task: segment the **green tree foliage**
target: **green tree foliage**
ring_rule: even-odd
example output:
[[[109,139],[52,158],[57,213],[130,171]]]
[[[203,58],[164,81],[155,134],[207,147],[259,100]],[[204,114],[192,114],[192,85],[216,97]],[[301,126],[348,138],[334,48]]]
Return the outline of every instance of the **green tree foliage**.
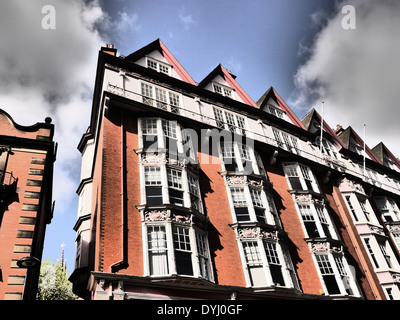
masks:
[[[66,272],[66,268],[60,261],[50,262],[48,258],[42,261],[39,279],[37,298],[37,300],[74,300],[78,297],[72,293],[72,284],[68,281],[68,277]]]

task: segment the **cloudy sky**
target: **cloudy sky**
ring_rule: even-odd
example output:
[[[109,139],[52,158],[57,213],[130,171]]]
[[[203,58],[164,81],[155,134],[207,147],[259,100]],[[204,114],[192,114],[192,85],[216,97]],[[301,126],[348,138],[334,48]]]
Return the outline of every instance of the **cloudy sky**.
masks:
[[[127,55],[153,41],[159,37],[194,79],[199,82],[220,63],[237,75],[237,80],[253,100],[257,100],[272,85],[301,119],[312,107],[321,113],[321,101],[325,102],[325,120],[333,127],[340,123],[343,127],[351,126],[362,136],[364,123],[367,127],[367,144],[372,148],[382,140],[396,156],[400,156],[398,114],[400,64],[397,60],[400,55],[400,0],[348,0],[344,1],[316,0],[201,0],[68,0],[0,0],[0,108],[5,110],[20,124],[31,125],[51,116],[56,127],[55,139],[59,145],[55,167],[54,196],[56,207],[52,223],[48,226],[43,257],[53,260],[60,257],[62,243],[66,243],[65,252],[69,274],[73,271],[75,233],[72,229],[77,217],[77,196],[75,192],[79,183],[80,167],[80,155],[76,147],[89,122],[98,51],[106,43],[114,43],[119,55]],[[346,4],[355,8],[355,21],[349,20],[349,11],[341,11]],[[49,20],[47,6],[51,5],[55,10],[55,20]],[[45,28],[53,21],[55,29]],[[349,22],[354,29],[343,28]]]

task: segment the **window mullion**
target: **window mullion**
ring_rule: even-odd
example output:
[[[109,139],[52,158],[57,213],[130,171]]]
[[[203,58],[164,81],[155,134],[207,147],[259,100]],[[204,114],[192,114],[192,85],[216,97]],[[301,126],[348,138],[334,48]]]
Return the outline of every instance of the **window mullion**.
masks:
[[[327,237],[327,236],[324,231],[322,227],[322,221],[321,221],[319,216],[316,210],[314,203],[311,203],[310,206],[310,210],[311,212],[315,223],[320,237]]]
[[[183,195],[184,201],[183,206],[186,207],[190,208],[191,206],[190,196],[189,189],[189,184],[188,180],[187,171],[186,170],[182,170],[182,181]]]
[[[173,230],[172,225],[170,222],[166,224],[166,232],[167,244],[168,262],[170,267],[169,272],[171,274],[177,274],[176,262],[173,235]]]
[[[238,171],[243,172],[244,170],[241,154],[241,151],[238,144],[235,140],[232,141],[234,150],[234,156],[238,169]]]
[[[162,126],[162,121],[159,117],[157,120],[157,133],[158,145],[160,149],[165,148],[166,148],[164,138],[164,134]]]
[[[346,294],[347,292],[341,277],[340,273],[333,255],[332,254],[328,254],[328,258],[330,262],[333,272],[341,294]]]
[[[193,275],[197,277],[201,276],[200,267],[200,261],[197,245],[196,233],[193,227],[189,228],[189,233],[191,252],[191,258],[193,271]]]
[[[267,286],[271,286],[274,285],[274,282],[273,282],[271,270],[269,265],[268,260],[266,253],[266,249],[262,239],[257,239],[257,244],[259,248],[260,253],[263,266],[263,269],[266,277],[267,285]]]
[[[254,206],[250,192],[249,187],[247,186],[244,187],[244,192],[246,199],[249,215],[250,216],[250,220],[254,222],[257,221],[257,218],[255,213]]]
[[[168,184],[168,180],[167,169],[165,165],[161,165],[163,166],[160,166],[160,171],[162,183],[162,193],[163,203],[170,203],[169,196]]]
[[[276,249],[280,263],[282,274],[286,288],[287,287],[289,283],[290,285],[292,282],[290,274],[290,271],[288,270],[289,266],[287,265],[288,263],[286,260],[285,253],[284,255],[283,249],[279,242],[277,242],[276,245]],[[293,288],[295,284],[293,282]]]

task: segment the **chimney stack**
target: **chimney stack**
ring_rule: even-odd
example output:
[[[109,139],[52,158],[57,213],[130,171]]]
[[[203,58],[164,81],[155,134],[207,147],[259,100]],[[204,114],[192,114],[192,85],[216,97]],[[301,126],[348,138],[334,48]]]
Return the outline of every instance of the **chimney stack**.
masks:
[[[117,49],[113,47],[115,46],[112,44],[106,44],[105,46],[101,48],[101,51],[111,55],[116,57]]]

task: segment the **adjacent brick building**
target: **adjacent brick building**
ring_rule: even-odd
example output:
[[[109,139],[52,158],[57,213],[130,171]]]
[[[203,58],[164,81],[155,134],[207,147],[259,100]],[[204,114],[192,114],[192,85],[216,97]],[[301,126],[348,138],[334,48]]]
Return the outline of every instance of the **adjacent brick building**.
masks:
[[[126,57],[117,57],[115,47],[102,47],[99,56],[90,124],[78,147],[82,155],[81,182],[77,190],[79,197],[79,210],[76,226],[76,264],[71,279],[75,293],[86,299],[173,299],[196,298],[221,299],[400,299],[399,282],[399,227],[400,163],[382,143],[370,150],[351,127],[334,130],[313,109],[300,121],[272,86],[256,103],[250,98],[230,71],[219,65],[197,84],[159,39]]]
[[[53,164],[55,160],[55,145],[53,141],[54,127],[50,118],[46,118],[44,123],[37,123],[31,126],[24,126],[17,124],[6,111],[0,110],[0,300],[34,300],[36,296],[46,225],[50,223],[52,218],[52,194]]]

